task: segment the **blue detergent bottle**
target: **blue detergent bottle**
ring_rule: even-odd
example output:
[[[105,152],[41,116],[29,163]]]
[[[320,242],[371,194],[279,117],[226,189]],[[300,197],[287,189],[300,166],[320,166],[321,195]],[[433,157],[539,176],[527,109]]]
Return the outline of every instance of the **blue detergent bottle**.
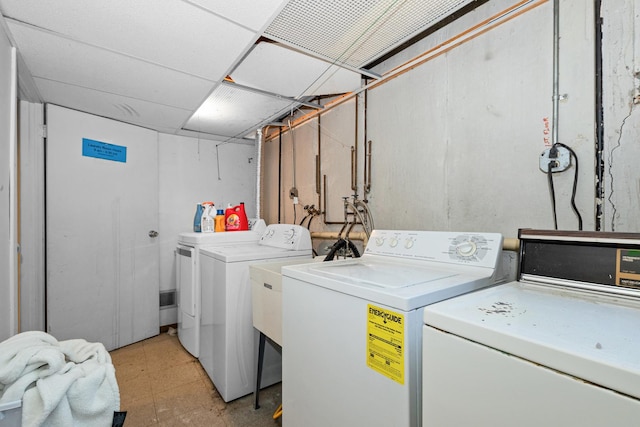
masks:
[[[201,203],[198,203],[196,208],[195,217],[194,215],[193,230],[195,232],[201,232],[201,220],[203,212],[203,207]]]

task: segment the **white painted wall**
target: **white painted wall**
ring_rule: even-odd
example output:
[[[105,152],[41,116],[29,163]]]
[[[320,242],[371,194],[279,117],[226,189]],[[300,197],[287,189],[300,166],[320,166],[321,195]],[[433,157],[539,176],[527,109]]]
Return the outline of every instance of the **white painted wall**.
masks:
[[[257,155],[255,146],[242,144],[225,144],[215,149],[220,142],[163,134],[159,134],[159,211],[160,291],[176,289],[174,253],[178,233],[191,230],[195,205],[198,201],[211,200],[222,206],[244,202],[249,216],[255,216]],[[44,149],[40,127],[42,123],[42,105],[22,102],[20,127],[21,171],[22,271],[21,330],[44,330],[44,225],[40,216],[44,193]],[[160,311],[160,326],[169,325],[178,322],[175,308]],[[7,309],[2,311],[2,315],[9,314],[8,297],[0,300],[7,303]],[[8,287],[0,287],[0,292],[8,292]],[[220,174],[218,174],[218,152],[220,157]]]
[[[6,36],[4,31],[0,30],[0,342],[18,331],[18,297],[16,251],[17,246],[16,233],[17,228],[16,189],[16,133],[17,119],[16,106],[17,102],[16,87],[16,53]]]
[[[538,156],[544,150],[543,119],[552,117],[552,2],[547,2],[387,83],[369,91],[368,133],[373,142],[373,189],[370,197],[377,224],[392,228],[451,230],[480,230],[500,232],[509,237],[515,237],[520,227],[553,228],[547,176],[539,170]],[[562,2],[561,29],[560,92],[569,96],[560,105],[559,140],[573,148],[582,162],[576,200],[583,217],[584,229],[593,229],[593,95],[593,65],[590,7],[570,7],[577,2]],[[514,1],[494,1],[448,27],[420,45],[424,48],[457,35],[477,22],[510,5]],[[554,175],[559,228],[577,229],[577,221],[569,205],[574,168],[567,172]]]
[[[226,144],[216,147],[220,142],[163,134],[159,134],[159,166],[160,182],[159,215],[160,227],[159,233],[160,253],[160,291],[176,289],[174,252],[176,247],[178,234],[185,231],[192,231],[194,213],[197,203],[204,201],[213,201],[217,207],[224,208],[229,202],[234,205],[244,201],[248,217],[256,216],[256,171],[257,153],[254,145],[236,144]],[[177,313],[175,308],[161,310],[160,326],[177,323]]]
[[[307,214],[303,207],[312,205],[317,209],[322,205],[324,210],[324,197],[318,198],[316,178],[316,156],[320,156],[319,181],[322,195],[327,194],[326,216],[313,218],[311,225],[311,231],[327,231],[341,228],[332,222],[344,221],[343,197],[350,197],[354,192],[351,188],[351,146],[356,147],[356,99],[354,98],[330,110],[319,119],[315,118],[300,126],[290,129],[285,129],[281,142],[278,138],[267,141],[263,148],[262,193],[262,212],[268,223],[278,223],[278,154],[282,145],[282,164],[280,212],[280,222],[300,224]],[[314,247],[320,253],[326,252],[326,246],[334,241],[316,241]],[[290,197],[290,189],[295,186],[298,191],[298,205]],[[296,166],[294,180],[294,161]],[[317,139],[320,130],[320,140]],[[326,189],[324,184],[326,174]],[[303,225],[308,225],[308,219]]]
[[[174,253],[178,233],[191,230],[195,205],[198,201],[211,200],[222,206],[244,202],[249,216],[255,216],[256,186],[256,167],[257,155],[255,146],[242,144],[225,144],[215,148],[220,142],[163,134],[159,134],[159,213],[160,291],[176,289]],[[42,123],[42,104],[21,102],[21,169],[22,191],[21,195],[23,232],[22,237],[22,303],[21,330],[44,330],[44,231],[40,216],[44,189],[43,148],[40,127]],[[160,311],[160,326],[177,323],[177,314],[174,308]],[[218,174],[218,152],[220,159],[220,174]],[[2,287],[0,292],[8,292],[8,288]]]
[[[549,1],[367,92],[367,138],[373,142],[371,207],[377,229],[471,230],[499,232],[506,237],[516,237],[518,228],[554,228],[546,173],[540,172],[538,157],[545,148],[544,118],[552,119],[553,2]],[[573,148],[581,162],[576,201],[586,230],[594,230],[594,68],[593,5],[577,0],[561,1],[560,93],[569,95],[560,103],[559,141]],[[390,69],[517,3],[513,0],[492,0],[475,11],[431,35],[408,50],[380,65],[379,69]],[[573,165],[568,172],[554,174],[559,228],[577,230],[577,219],[569,205],[575,170]],[[353,137],[353,123],[335,122],[324,118],[337,113],[329,111],[321,119],[322,133],[347,146]],[[341,186],[349,185],[348,149],[340,154],[335,147],[336,157],[330,162],[323,157],[323,173],[340,178]],[[315,143],[306,143],[298,136],[297,171],[311,169]],[[276,140],[265,143],[265,169],[277,168]],[[283,136],[283,177],[290,176],[288,137]],[[363,134],[359,133],[359,194],[362,198]],[[277,191],[272,179],[265,181],[265,200],[277,198]],[[329,187],[329,207],[341,204],[341,197],[334,189],[336,182]],[[283,199],[288,203],[289,179],[283,178]],[[298,180],[298,188],[308,188],[301,175]],[[273,208],[265,212],[272,221]],[[303,146],[310,152],[301,153]],[[292,218],[288,210],[285,219]]]
[[[604,101],[605,145],[603,155],[605,165],[604,184],[606,194],[605,198],[603,227],[607,231],[636,232],[640,231],[640,174],[640,78],[640,0],[603,1],[603,41],[606,48],[603,58],[606,78],[604,85]]]
[[[44,112],[42,104],[20,102],[20,138],[18,142],[20,151],[20,244],[21,248],[20,259],[20,292],[22,297],[20,301],[20,331],[45,330],[45,250],[44,241],[45,231],[44,206],[45,202],[44,191],[44,162],[45,154],[43,134]]]

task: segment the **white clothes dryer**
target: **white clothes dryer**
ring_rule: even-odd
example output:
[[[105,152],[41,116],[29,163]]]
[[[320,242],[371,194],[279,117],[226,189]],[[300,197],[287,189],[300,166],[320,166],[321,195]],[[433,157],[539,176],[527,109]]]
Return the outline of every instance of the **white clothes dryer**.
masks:
[[[252,288],[249,268],[250,264],[290,260],[308,259],[312,262],[312,248],[309,230],[304,227],[286,224],[273,224],[268,226],[258,242],[229,246],[212,247],[201,250],[201,269],[203,308],[201,319],[201,348],[199,360],[223,399],[227,402],[254,392],[256,373],[259,332],[253,327],[252,310]],[[265,349],[261,386],[265,387],[281,381],[281,356],[270,344]]]
[[[367,244],[361,258],[282,267],[283,331],[283,425],[296,427],[355,426],[420,426],[421,389],[422,315],[424,306],[495,284],[502,250],[502,235],[493,233],[464,233],[421,231],[391,231],[375,230]]]
[[[431,305],[424,310],[423,347],[423,426],[533,427],[544,426],[638,426],[640,416],[640,234],[521,230],[519,280]]]
[[[176,279],[178,314],[178,338],[184,348],[195,357],[199,357],[200,336],[201,288],[199,270],[199,255],[200,249],[207,246],[228,245],[250,242],[257,242],[264,231],[266,227],[264,220],[260,219],[251,219],[249,231],[220,232],[216,233],[186,232],[180,233],[178,237],[178,244],[175,252],[176,256]]]

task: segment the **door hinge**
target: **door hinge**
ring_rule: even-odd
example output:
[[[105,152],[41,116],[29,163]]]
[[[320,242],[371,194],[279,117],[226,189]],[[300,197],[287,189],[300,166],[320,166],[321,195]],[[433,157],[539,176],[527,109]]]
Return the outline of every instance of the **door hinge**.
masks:
[[[47,138],[47,126],[46,124],[42,124],[40,130],[40,136],[43,138]]]

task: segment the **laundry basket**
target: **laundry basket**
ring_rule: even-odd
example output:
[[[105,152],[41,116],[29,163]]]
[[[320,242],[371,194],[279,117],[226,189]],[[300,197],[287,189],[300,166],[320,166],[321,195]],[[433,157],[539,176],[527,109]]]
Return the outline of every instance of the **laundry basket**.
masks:
[[[0,403],[0,426],[5,427],[20,427],[22,420],[22,400],[17,400],[12,402]]]

